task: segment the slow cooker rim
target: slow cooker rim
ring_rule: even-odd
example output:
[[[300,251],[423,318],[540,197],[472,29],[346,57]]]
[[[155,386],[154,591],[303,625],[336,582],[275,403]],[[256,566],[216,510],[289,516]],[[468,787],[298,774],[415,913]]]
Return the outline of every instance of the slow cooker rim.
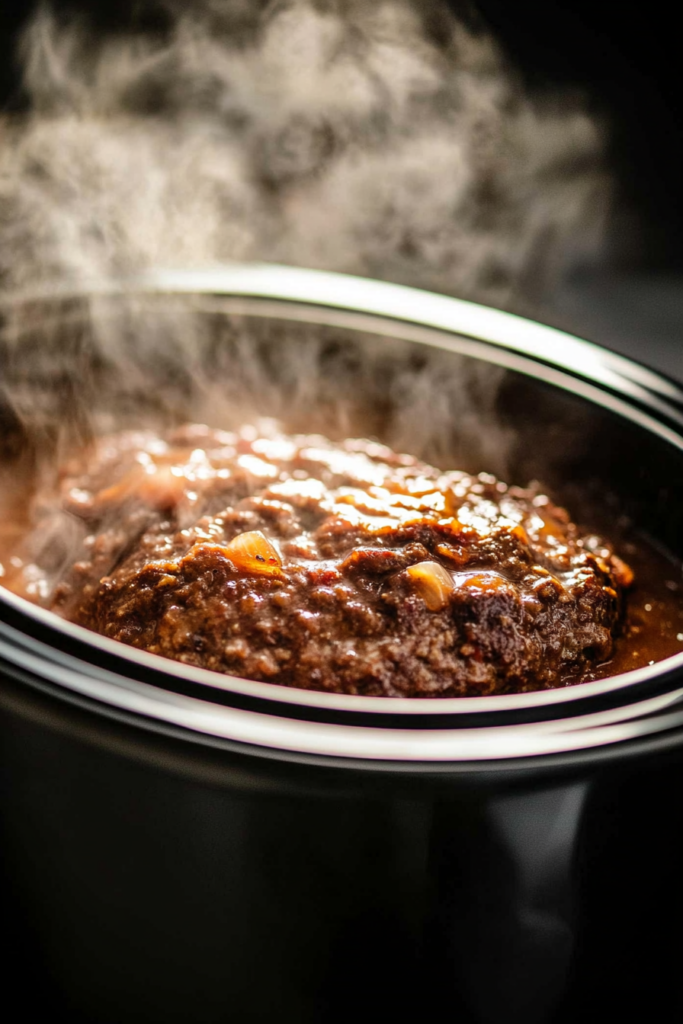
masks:
[[[529,320],[463,300],[431,294],[403,286],[316,271],[261,265],[234,265],[203,271],[159,271],[118,283],[84,285],[77,290],[60,288],[12,300],[16,301],[101,295],[158,294],[261,298],[287,303],[315,304],[316,308],[344,308],[351,316],[360,313],[424,325],[424,306],[432,307],[427,322],[450,315],[450,328],[441,323],[435,331],[459,337],[474,337],[488,346],[515,351],[537,367],[550,364],[566,372],[575,386],[577,380],[591,380],[614,395],[616,366],[631,391],[624,408],[629,418],[655,429],[662,436],[683,450],[683,437],[671,429],[671,420],[683,422],[677,407],[683,408],[683,390],[676,383],[607,350]],[[157,673],[203,680],[215,690],[243,693],[279,703],[359,713],[366,715],[467,715],[536,709],[541,706],[558,710],[612,693],[637,692],[648,684],[683,667],[683,654],[633,672],[568,688],[499,697],[419,699],[353,697],[285,688],[196,669],[115,643],[65,621],[7,592],[0,594],[0,604],[10,604],[26,619],[27,635],[31,633],[31,619],[50,629],[84,642],[94,649],[112,645],[119,660],[142,663],[159,662],[162,666],[150,664]],[[563,340],[572,357],[567,364],[557,357],[543,359],[533,350],[544,333],[550,338]],[[643,404],[643,386],[652,389],[657,418],[645,417],[632,403]],[[511,338],[510,331],[530,329],[535,332],[533,345],[526,344],[523,336]],[[577,352],[591,355],[592,375],[576,363]],[[363,304],[350,305],[349,288],[356,292],[360,284],[364,297]],[[606,360],[610,371],[607,381],[598,375],[602,360]],[[412,306],[419,300],[423,307],[422,319],[416,317]],[[490,336],[497,326],[503,333],[503,340]],[[486,330],[475,322],[478,314],[486,320]],[[636,396],[630,386],[635,381],[641,390]],[[662,395],[667,400],[662,410]]]
[[[138,678],[164,679],[169,684],[158,689],[179,693],[187,692],[185,685],[217,705],[277,708],[287,716],[321,720],[334,719],[379,721],[395,717],[420,720],[458,718],[470,720],[475,727],[480,719],[501,719],[509,722],[546,720],[554,714],[556,718],[567,718],[591,705],[598,714],[616,706],[633,714],[648,713],[649,701],[658,700],[666,693],[671,700],[677,699],[677,691],[653,687],[664,677],[683,670],[683,653],[620,675],[561,688],[482,697],[416,698],[367,697],[290,688],[204,669],[131,647],[63,619],[0,587],[0,608],[5,607],[5,615],[0,620],[0,638],[17,650],[40,646],[48,662],[72,659],[72,669],[84,665],[102,666],[112,664],[126,667],[119,674],[127,679]],[[68,648],[75,645],[85,653],[83,657],[70,655]],[[50,640],[48,644],[40,644],[41,634]]]
[[[411,286],[335,272],[274,264],[270,263],[223,263],[198,269],[159,267],[127,277],[113,279],[85,278],[77,283],[46,284],[38,290],[29,289],[0,297],[0,311],[25,302],[104,296],[119,296],[133,292],[144,294],[195,294],[231,297],[264,298],[373,315],[424,326],[478,340],[525,355],[608,388],[614,385],[621,394],[627,381],[643,389],[645,401],[650,403],[655,394],[671,402],[670,414],[683,427],[683,388],[680,382],[632,358],[623,356],[601,345],[536,320],[484,304]],[[550,354],[545,347],[550,338],[563,355]]]
[[[470,777],[479,783],[488,779],[494,781],[505,775],[517,778],[543,769],[544,774],[582,771],[587,767],[608,766],[628,760],[673,752],[683,743],[683,709],[679,707],[671,713],[657,718],[657,729],[647,728],[647,720],[632,721],[628,730],[600,745],[585,745],[541,753],[529,753],[515,757],[439,760],[345,756],[335,752],[318,752],[252,744],[243,739],[197,731],[187,726],[156,717],[150,717],[115,704],[108,704],[74,690],[66,690],[15,666],[10,666],[12,679],[27,690],[95,715],[100,719],[134,727],[136,733],[151,733],[217,752],[224,751],[260,761],[275,761],[305,768],[313,766],[324,769],[398,776],[415,779]],[[0,670],[5,660],[0,650]]]

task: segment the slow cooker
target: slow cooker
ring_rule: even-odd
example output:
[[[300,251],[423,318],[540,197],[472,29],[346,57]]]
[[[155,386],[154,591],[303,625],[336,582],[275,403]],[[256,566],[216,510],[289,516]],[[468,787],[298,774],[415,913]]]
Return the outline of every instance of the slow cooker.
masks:
[[[108,641],[0,589],[1,881],[5,926],[5,997],[24,1009],[89,1022],[335,1022],[355,1018],[405,1021],[439,1011],[466,1022],[568,1022],[598,1015],[673,1015],[683,1009],[679,979],[683,784],[683,654],[616,677],[549,691],[497,697],[423,700],[357,697],[296,690],[204,672]],[[671,380],[588,342],[498,310],[393,284],[285,267],[238,265],[199,271],[158,271],[131,280],[41,292],[4,301],[1,345],[3,453],[15,451],[14,434],[51,438],[51,424],[70,413],[77,429],[87,432],[90,412],[122,422],[253,409],[299,428],[365,432],[429,454],[437,449],[454,464],[501,471],[519,482],[539,478],[576,508],[599,497],[607,524],[625,518],[680,559],[683,555],[683,390]]]

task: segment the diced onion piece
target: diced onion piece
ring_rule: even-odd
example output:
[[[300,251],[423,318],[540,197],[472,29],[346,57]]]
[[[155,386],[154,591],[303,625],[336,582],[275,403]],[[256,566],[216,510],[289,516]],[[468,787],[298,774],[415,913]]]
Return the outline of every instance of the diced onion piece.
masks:
[[[139,487],[139,495],[145,504],[159,511],[174,509],[182,501],[188,481],[184,475],[175,475],[170,466],[157,468],[155,472],[146,474]]]
[[[128,471],[119,481],[97,492],[91,502],[93,509],[99,510],[107,506],[118,505],[130,500],[138,500],[149,507],[159,511],[169,510],[177,506],[183,498],[185,488],[188,482],[184,476],[175,476],[170,466],[154,467],[153,471],[149,471],[139,464]],[[72,489],[68,497],[72,505],[82,506],[85,510],[88,498],[76,489]]]
[[[529,537],[525,528],[520,524],[515,524],[510,530],[511,536],[515,537],[518,541],[524,545],[529,545]]]
[[[417,591],[424,601],[429,610],[438,611],[445,607],[451,593],[454,589],[454,582],[449,572],[440,564],[434,561],[424,561],[409,567],[406,571]]]
[[[239,570],[249,573],[265,575],[279,575],[282,561],[276,549],[267,539],[261,531],[249,531],[237,535],[224,549],[226,554]]]
[[[108,505],[117,505],[129,499],[136,491],[145,475],[145,469],[137,463],[117,481],[113,484],[96,492],[92,500],[92,505],[98,510]],[[80,505],[86,506],[83,492],[75,488],[70,494],[71,500]]]
[[[444,501],[444,511],[445,515],[457,519],[457,514],[463,503],[462,498],[458,498],[452,488],[448,487],[443,491]]]
[[[630,566],[624,562],[617,556],[612,553],[611,560],[615,575],[620,586],[624,588],[628,588],[632,585],[634,578],[634,573]]]

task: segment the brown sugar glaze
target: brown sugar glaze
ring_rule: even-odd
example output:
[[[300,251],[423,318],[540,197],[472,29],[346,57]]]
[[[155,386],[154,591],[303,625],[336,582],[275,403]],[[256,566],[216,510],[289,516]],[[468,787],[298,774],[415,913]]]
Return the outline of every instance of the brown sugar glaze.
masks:
[[[58,494],[38,493],[32,503],[35,525],[21,554],[21,502],[5,513],[4,585],[67,618],[125,643],[202,667],[284,685],[340,692],[407,697],[463,696],[521,692],[607,677],[657,661],[683,650],[683,600],[680,567],[643,538],[623,535],[617,545],[582,531],[538,488],[511,487],[487,474],[445,473],[372,442],[353,440],[337,445],[318,437],[261,436],[249,429],[235,435],[192,424],[161,436],[149,432],[112,435],[62,466]]]

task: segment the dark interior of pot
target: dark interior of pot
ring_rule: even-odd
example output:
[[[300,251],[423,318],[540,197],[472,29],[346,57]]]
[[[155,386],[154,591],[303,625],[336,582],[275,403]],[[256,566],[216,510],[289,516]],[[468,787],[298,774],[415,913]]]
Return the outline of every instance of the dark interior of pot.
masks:
[[[490,473],[521,486],[535,479],[585,527],[626,546],[647,603],[655,592],[677,600],[681,581],[677,561],[683,557],[683,450],[661,424],[607,390],[552,372],[542,363],[520,358],[515,369],[504,350],[425,328],[412,331],[386,320],[284,303],[202,295],[129,294],[30,302],[6,308],[1,350],[0,433],[4,521],[0,561],[7,558],[25,526],[24,508],[34,480],[48,480],[58,460],[94,435],[122,428],[166,427],[192,420],[230,430],[264,417],[277,420],[287,432],[320,433],[332,439],[370,437],[443,468]],[[683,649],[681,642],[663,652],[668,655]],[[640,536],[648,538],[645,553],[638,548]]]

